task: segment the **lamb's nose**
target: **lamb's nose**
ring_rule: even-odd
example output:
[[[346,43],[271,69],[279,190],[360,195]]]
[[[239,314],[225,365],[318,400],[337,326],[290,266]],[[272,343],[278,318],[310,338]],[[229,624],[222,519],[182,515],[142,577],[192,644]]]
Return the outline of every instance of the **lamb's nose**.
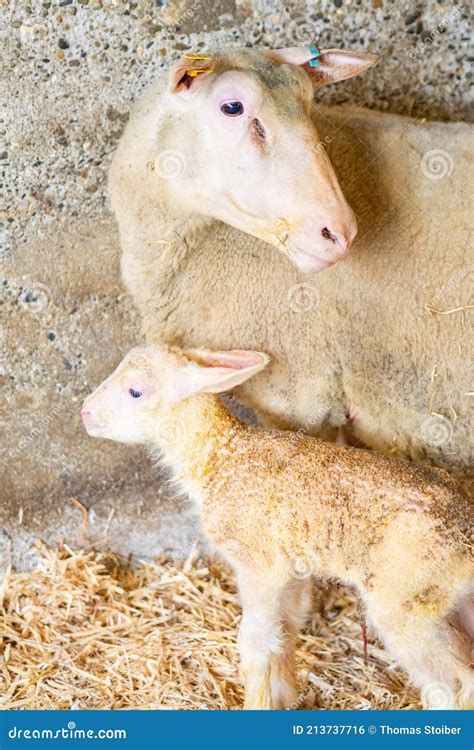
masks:
[[[355,235],[349,230],[336,231],[332,230],[327,227],[324,227],[321,232],[322,237],[327,240],[335,244],[331,251],[341,259],[347,256],[350,246]]]

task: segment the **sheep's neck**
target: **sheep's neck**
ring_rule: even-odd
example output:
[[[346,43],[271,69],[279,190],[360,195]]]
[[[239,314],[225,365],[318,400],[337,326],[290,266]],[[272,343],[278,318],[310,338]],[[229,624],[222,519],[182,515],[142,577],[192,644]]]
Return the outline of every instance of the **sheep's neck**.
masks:
[[[162,452],[165,462],[172,470],[175,476],[195,499],[199,499],[215,468],[217,457],[231,451],[234,443],[245,428],[242,422],[228,411],[214,394],[198,394],[171,407],[165,419],[157,420],[157,442]]]

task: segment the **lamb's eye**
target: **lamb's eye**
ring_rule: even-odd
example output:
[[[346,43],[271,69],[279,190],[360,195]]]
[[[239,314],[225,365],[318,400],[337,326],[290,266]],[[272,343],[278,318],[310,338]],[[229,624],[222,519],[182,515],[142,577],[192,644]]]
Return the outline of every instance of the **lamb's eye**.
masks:
[[[220,104],[220,109],[225,115],[233,117],[241,115],[244,111],[244,107],[241,101],[227,101]]]
[[[132,389],[134,388],[129,388],[129,391],[128,391],[131,396],[136,399],[141,397],[142,393],[139,391]]]

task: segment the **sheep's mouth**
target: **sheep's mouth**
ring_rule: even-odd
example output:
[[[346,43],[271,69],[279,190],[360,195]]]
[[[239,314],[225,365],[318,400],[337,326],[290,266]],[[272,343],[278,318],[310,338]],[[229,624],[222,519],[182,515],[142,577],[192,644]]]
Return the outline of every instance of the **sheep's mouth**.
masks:
[[[319,272],[328,268],[336,263],[338,259],[329,259],[327,256],[323,257],[321,255],[314,252],[309,252],[294,244],[293,244],[287,248],[287,255],[293,263],[297,266],[299,270],[305,273]]]

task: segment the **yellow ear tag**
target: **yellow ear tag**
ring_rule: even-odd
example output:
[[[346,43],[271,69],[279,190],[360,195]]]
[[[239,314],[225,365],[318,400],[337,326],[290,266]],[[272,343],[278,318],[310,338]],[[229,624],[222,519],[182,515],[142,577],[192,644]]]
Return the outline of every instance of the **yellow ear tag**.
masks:
[[[214,68],[205,68],[201,69],[195,69],[187,70],[186,72],[188,76],[192,77],[196,77],[198,74],[203,73],[208,73],[213,72]]]
[[[189,59],[204,60],[212,60],[211,56],[205,54],[193,53],[188,53],[183,56]]]

